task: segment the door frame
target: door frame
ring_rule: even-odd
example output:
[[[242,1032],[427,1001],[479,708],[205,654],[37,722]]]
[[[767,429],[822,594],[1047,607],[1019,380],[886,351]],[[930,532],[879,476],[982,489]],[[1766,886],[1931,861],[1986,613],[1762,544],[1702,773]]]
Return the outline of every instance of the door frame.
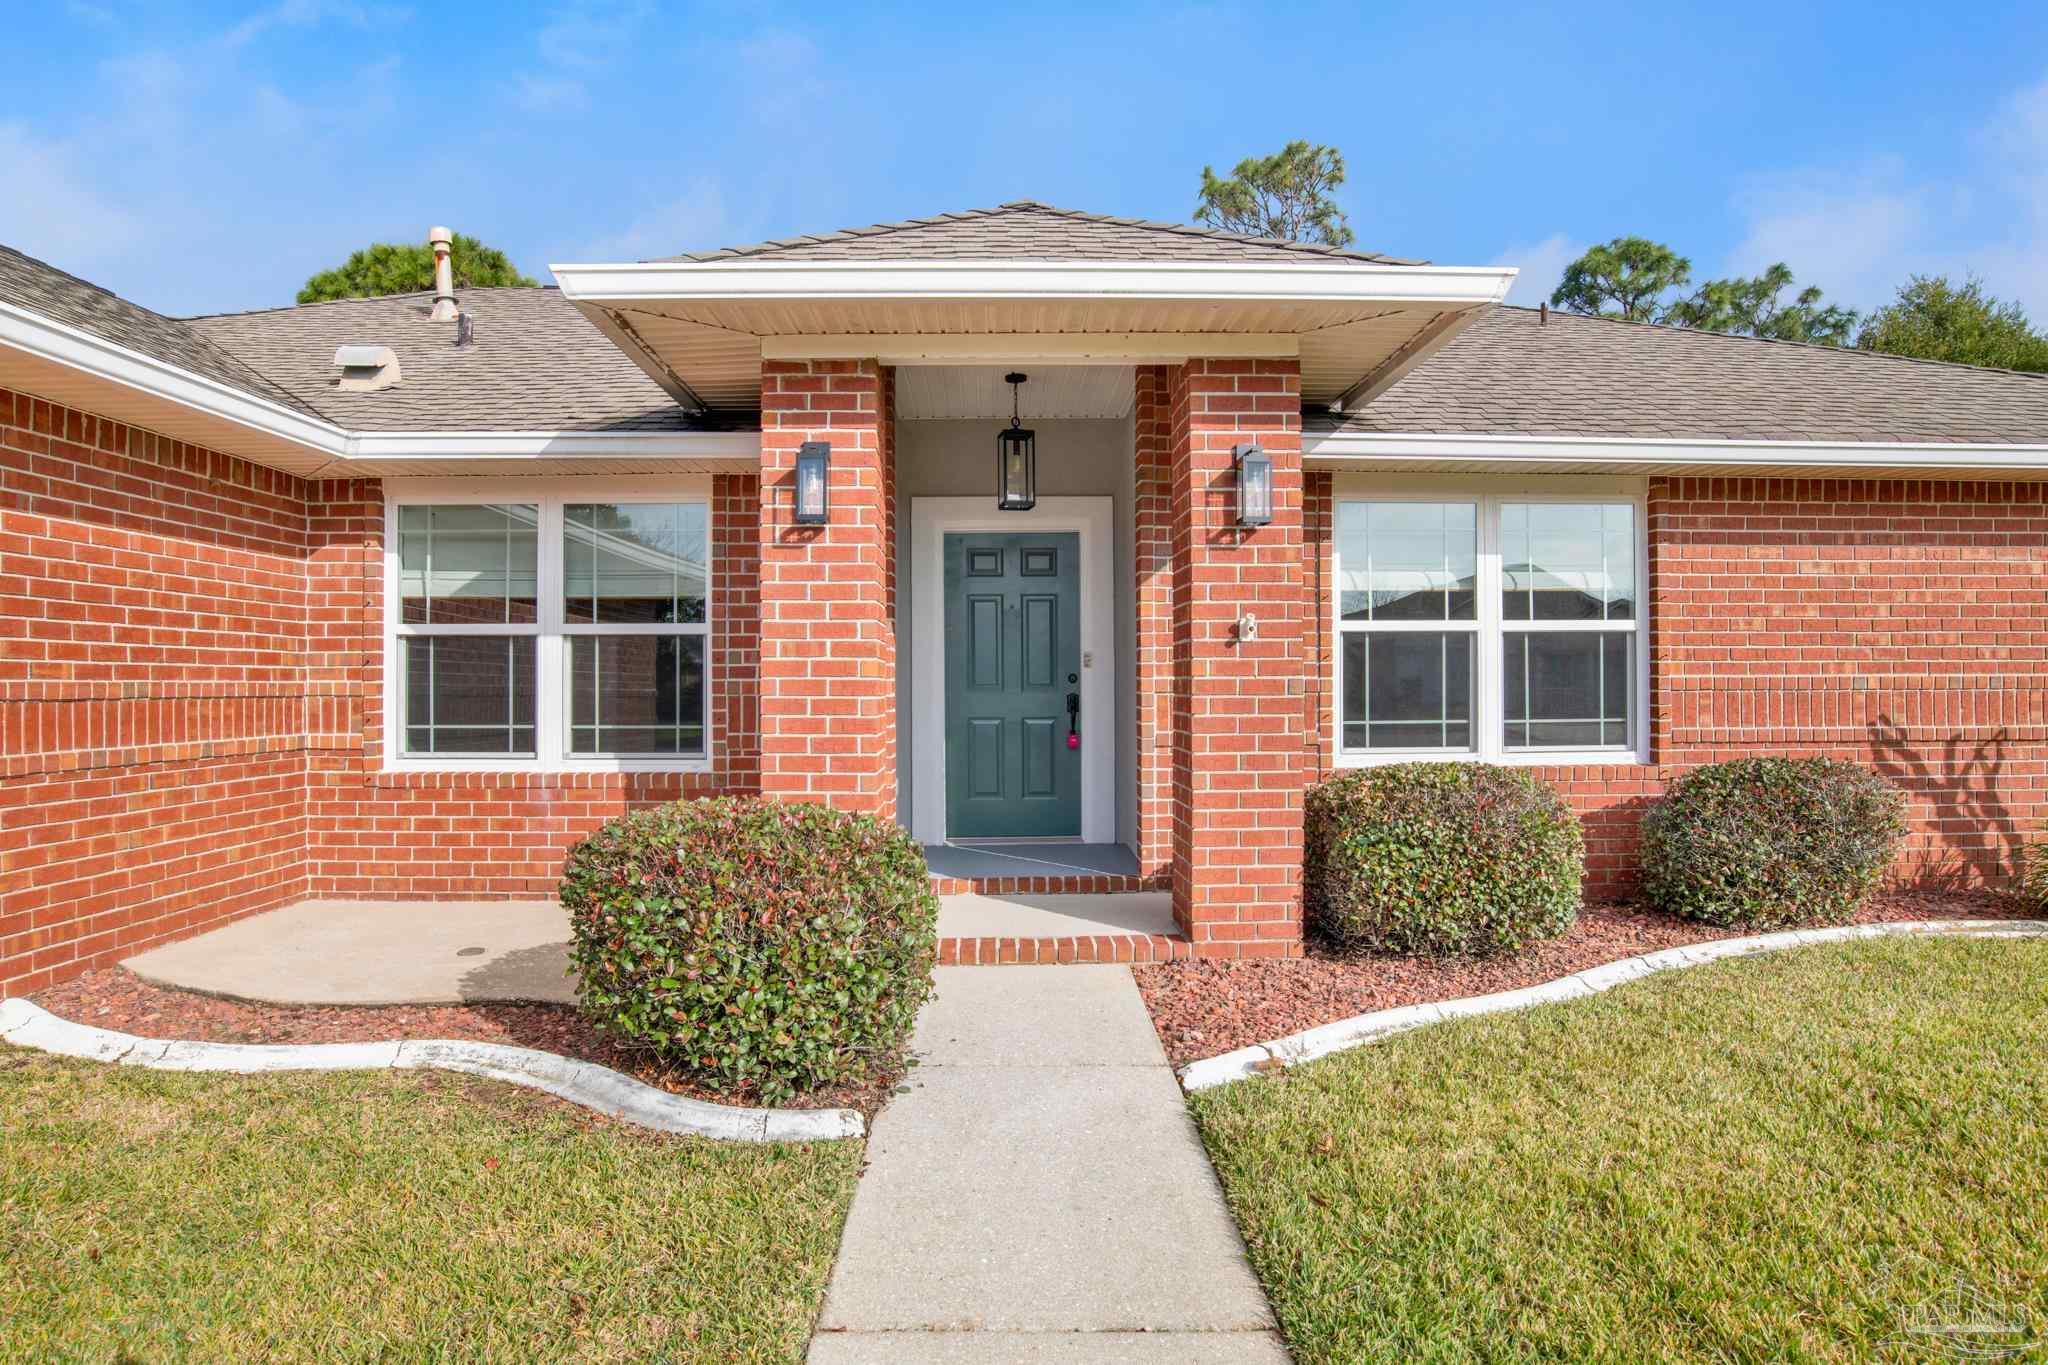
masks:
[[[1117,752],[1115,598],[1113,567],[1113,500],[1110,496],[1044,497],[1028,512],[999,512],[987,497],[912,497],[911,502],[912,601],[914,626],[910,705],[913,770],[912,833],[923,843],[946,841],[946,745],[944,537],[950,532],[1079,533],[1079,572],[1082,730],[1080,839],[1086,843],[1116,843],[1115,765]]]

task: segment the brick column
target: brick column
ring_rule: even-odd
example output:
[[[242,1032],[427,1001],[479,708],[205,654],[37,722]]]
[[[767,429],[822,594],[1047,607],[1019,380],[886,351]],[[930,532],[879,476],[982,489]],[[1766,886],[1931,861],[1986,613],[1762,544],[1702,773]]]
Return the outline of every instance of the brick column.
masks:
[[[896,781],[894,748],[893,449],[889,374],[871,360],[764,362],[760,480],[759,643],[760,784],[766,796],[822,802],[894,818]],[[828,526],[797,526],[793,521],[794,464],[801,443],[817,440],[831,443]]]
[[[1303,700],[1307,657],[1298,363],[1291,360],[1195,360],[1169,371],[1175,739],[1172,748],[1172,893],[1176,920],[1203,956],[1292,956],[1301,948],[1302,792],[1307,779]],[[1272,458],[1274,519],[1257,529],[1239,527],[1232,446],[1256,442]],[[1256,639],[1243,639],[1238,622],[1246,612],[1257,616]]]
[[[1136,674],[1135,748],[1137,795],[1136,839],[1142,875],[1163,880],[1170,876],[1173,853],[1173,762],[1175,742],[1172,473],[1172,416],[1169,400],[1172,366],[1138,366],[1134,382],[1135,529],[1133,570],[1136,595],[1133,652]]]

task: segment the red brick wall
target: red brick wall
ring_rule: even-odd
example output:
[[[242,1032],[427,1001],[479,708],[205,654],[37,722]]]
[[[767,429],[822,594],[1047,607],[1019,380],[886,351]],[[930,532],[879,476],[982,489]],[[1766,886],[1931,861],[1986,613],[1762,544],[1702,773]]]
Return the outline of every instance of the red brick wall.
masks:
[[[1293,360],[1196,360],[1170,370],[1174,695],[1172,881],[1175,916],[1200,953],[1233,956],[1294,954],[1300,952],[1301,797],[1306,775],[1299,694],[1306,675],[1298,366]],[[1270,525],[1240,528],[1232,447],[1245,441],[1258,443],[1272,459],[1274,516]],[[1257,615],[1257,638],[1241,638],[1237,627],[1242,612]]]
[[[381,488],[373,480],[319,484],[312,511],[307,578],[317,587],[312,649],[328,666],[308,678],[319,710],[335,717],[335,729],[309,737],[307,888],[312,895],[342,898],[451,898],[544,897],[553,895],[567,848],[606,819],[632,809],[685,796],[755,791],[759,784],[758,494],[754,476],[715,476],[712,488],[711,714],[713,771],[708,774],[548,774],[388,773],[383,771],[382,622],[384,506]]]
[[[707,775],[387,775],[381,769],[383,493],[375,481],[305,481],[23,395],[0,390],[0,872],[0,994],[22,992],[300,896],[481,897],[550,895],[567,846],[604,819],[637,805],[702,792],[759,789],[759,494],[752,474],[713,480],[713,772]]]
[[[0,994],[19,993],[297,895],[304,889],[304,735],[310,722],[300,678],[307,617],[305,485],[251,464],[0,389],[0,872]]]
[[[893,816],[895,808],[895,637],[892,593],[894,490],[890,376],[871,360],[764,362],[759,516],[760,564],[762,790],[769,794]],[[795,462],[801,443],[830,442],[829,525],[800,527],[791,521]]]
[[[1173,763],[1177,740],[1173,646],[1174,532],[1172,486],[1172,413],[1169,406],[1170,366],[1138,366],[1134,379],[1134,576],[1135,594],[1133,658],[1136,671],[1135,759],[1137,766],[1137,848],[1142,876],[1159,880],[1170,876],[1173,847]]]
[[[2043,742],[2048,739],[2048,485],[2006,482],[1667,478],[1652,481],[1650,505],[1655,750],[1665,771],[1757,751],[1830,754],[1871,764],[1908,791],[1915,829],[1901,875],[1920,884],[2001,881],[2048,810]]]
[[[1897,876],[1911,885],[2000,885],[2014,872],[2021,844],[2048,812],[2048,485],[2007,482],[1665,478],[1651,481],[1648,508],[1652,658],[1651,763],[1536,769],[1565,792],[1586,822],[1589,892],[1624,895],[1634,886],[1638,822],[1668,781],[1693,766],[1747,754],[1828,755],[1870,764],[1909,793],[1913,828]],[[1316,773],[1328,771],[1331,669],[1324,629],[1312,711]],[[1310,476],[1309,571],[1328,573],[1330,550],[1321,490]]]

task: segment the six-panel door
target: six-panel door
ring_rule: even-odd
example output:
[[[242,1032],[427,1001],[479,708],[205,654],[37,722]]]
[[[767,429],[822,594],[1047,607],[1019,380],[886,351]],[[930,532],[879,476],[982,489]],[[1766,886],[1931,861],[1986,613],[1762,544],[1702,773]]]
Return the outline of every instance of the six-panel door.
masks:
[[[1087,743],[1087,716],[1079,714],[1079,535],[1072,533],[1037,534],[953,533],[945,535],[946,775],[948,838],[1079,836],[1081,752],[1070,736]]]

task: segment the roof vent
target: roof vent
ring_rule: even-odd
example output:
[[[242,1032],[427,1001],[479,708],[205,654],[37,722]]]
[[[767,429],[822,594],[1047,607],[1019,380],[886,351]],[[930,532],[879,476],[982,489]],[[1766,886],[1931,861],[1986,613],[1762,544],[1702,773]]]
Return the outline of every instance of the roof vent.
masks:
[[[433,322],[451,322],[459,318],[460,312],[453,288],[451,256],[452,234],[447,227],[436,225],[429,228],[428,240],[434,256],[434,275],[435,297],[429,317]]]
[[[394,351],[390,347],[365,345],[343,345],[336,350],[334,364],[342,370],[337,386],[343,392],[373,392],[395,386],[401,382],[400,366]]]

